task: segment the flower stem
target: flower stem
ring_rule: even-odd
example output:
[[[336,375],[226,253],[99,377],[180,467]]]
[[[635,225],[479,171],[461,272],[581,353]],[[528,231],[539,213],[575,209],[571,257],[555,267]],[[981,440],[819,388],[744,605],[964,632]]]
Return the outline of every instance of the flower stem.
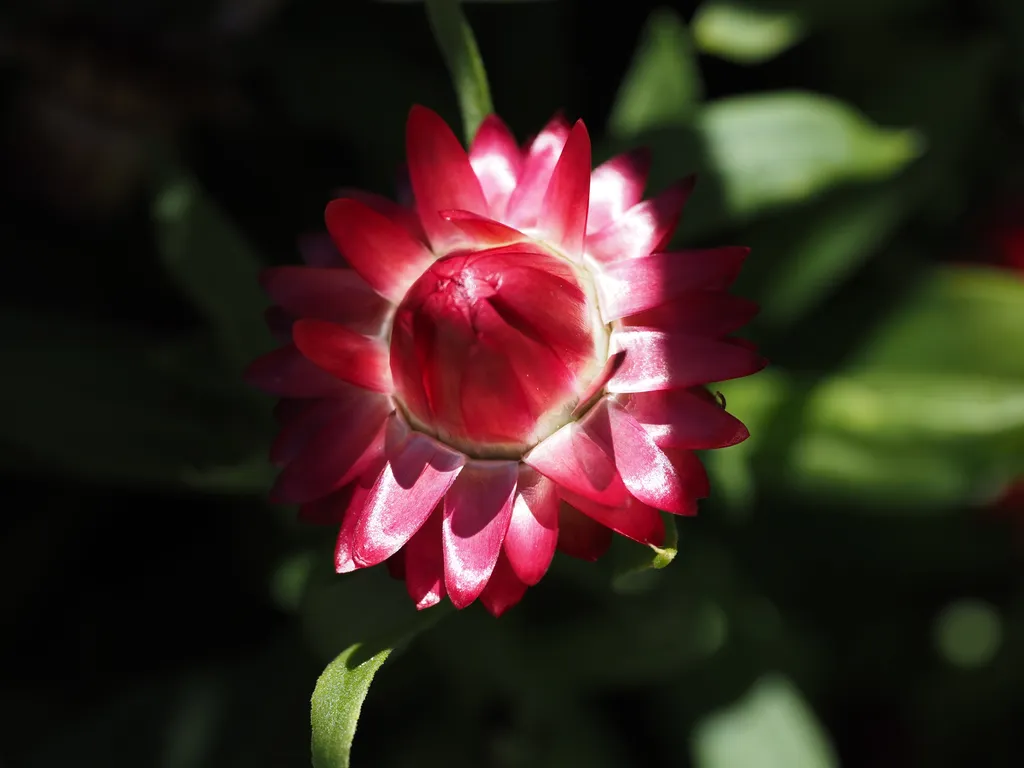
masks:
[[[467,144],[471,142],[484,118],[494,111],[485,68],[471,28],[460,7],[459,0],[426,0],[426,9],[432,31],[450,72],[457,95],[463,120],[465,139]]]

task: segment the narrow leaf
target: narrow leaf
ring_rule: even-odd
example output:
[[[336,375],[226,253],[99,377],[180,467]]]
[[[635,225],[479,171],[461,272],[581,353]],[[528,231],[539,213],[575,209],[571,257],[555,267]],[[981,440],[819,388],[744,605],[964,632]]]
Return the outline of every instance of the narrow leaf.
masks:
[[[609,119],[609,131],[617,137],[627,138],[650,129],[684,125],[693,119],[702,96],[702,83],[689,33],[677,13],[666,8],[657,10],[649,17],[632,63],[621,85]]]
[[[426,0],[426,9],[433,34],[451,75],[458,99],[464,126],[464,137],[467,144],[473,140],[480,124],[486,116],[494,111],[485,69],[473,32],[460,7],[458,0]]]

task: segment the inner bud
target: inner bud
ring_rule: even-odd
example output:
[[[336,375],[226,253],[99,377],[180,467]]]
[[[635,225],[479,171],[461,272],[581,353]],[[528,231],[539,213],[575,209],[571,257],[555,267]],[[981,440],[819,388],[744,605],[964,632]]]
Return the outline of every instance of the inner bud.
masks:
[[[493,250],[452,255],[437,261],[414,283],[397,309],[391,337],[390,362],[398,399],[417,426],[470,455],[481,457],[517,456],[567,422],[587,384],[600,372],[608,340],[587,287],[568,262],[535,245],[522,244]]]

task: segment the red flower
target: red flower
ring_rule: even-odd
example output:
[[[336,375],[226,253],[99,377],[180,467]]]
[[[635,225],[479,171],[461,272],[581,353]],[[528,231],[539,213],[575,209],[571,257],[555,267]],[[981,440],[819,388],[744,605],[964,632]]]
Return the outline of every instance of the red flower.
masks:
[[[659,544],[665,532],[658,510],[690,515],[708,491],[707,478],[694,450],[732,445],[747,437],[747,430],[706,392],[704,384],[752,374],[765,364],[748,343],[727,336],[751,319],[756,307],[726,293],[748,251],[743,248],[665,252],[693,183],[684,180],[651,200],[641,202],[649,161],[644,151],[618,156],[591,172],[590,138],[582,122],[570,126],[558,116],[522,151],[500,118],[486,119],[467,154],[440,116],[416,106],[407,121],[407,150],[414,211],[367,192],[350,192],[326,206],[327,229],[351,268],[329,249],[307,248],[308,266],[269,269],[262,284],[276,305],[270,319],[289,343],[251,366],[249,380],[279,398],[280,431],[271,459],[283,468],[272,494],[274,501],[301,504],[305,520],[340,523],[335,563],[340,573],[388,561],[420,608],[436,604],[447,594],[459,609],[479,599],[498,616],[544,575],[556,549],[591,561],[607,550],[612,530],[643,543]]]

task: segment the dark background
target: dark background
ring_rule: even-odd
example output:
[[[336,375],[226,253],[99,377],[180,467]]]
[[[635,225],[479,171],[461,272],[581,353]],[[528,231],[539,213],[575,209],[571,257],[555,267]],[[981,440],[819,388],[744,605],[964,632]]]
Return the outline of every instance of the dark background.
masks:
[[[705,104],[742,95],[808,90],[846,102],[871,131],[915,130],[920,157],[872,162],[848,134],[824,142],[812,168],[836,167],[811,185],[776,180],[754,203],[735,202],[693,104],[655,125],[615,129],[620,82],[644,46],[651,1],[468,3],[498,110],[524,140],[558,109],[587,121],[599,150],[652,140],[656,182],[699,169],[701,185],[682,242],[742,242],[755,248],[741,289],[771,310],[750,332],[774,361],[770,371],[723,390],[755,438],[708,461],[714,492],[698,519],[681,521],[680,554],[668,569],[616,583],[616,555],[595,566],[557,559],[549,577],[497,622],[477,606],[443,621],[387,665],[368,696],[354,750],[355,766],[700,766],[1017,766],[1024,752],[1024,606],[1016,532],[1024,504],[1004,496],[1024,467],[1024,285],[1010,269],[979,267],[1020,259],[1024,14],[1018,0],[779,1],[806,32],[794,45],[758,63],[672,48],[699,67]],[[310,0],[132,1],[36,0],[0,10],[2,345],[0,456],[6,500],[0,531],[0,765],[188,768],[308,765],[309,696],[321,668],[348,644],[410,617],[401,586],[381,574],[330,575],[330,532],[300,526],[265,502],[271,402],[240,384],[241,365],[268,345],[255,276],[259,264],[296,262],[296,238],[319,228],[332,188],[351,185],[391,194],[400,168],[405,114],[418,101],[459,125],[456,100],[419,4]],[[736,156],[761,151],[772,162],[735,172],[762,181],[829,129],[798,123],[767,134],[738,120]],[[657,75],[677,60],[655,58],[651,91],[662,104]],[[671,6],[688,22],[697,3]],[[650,30],[676,29],[662,15]]]

